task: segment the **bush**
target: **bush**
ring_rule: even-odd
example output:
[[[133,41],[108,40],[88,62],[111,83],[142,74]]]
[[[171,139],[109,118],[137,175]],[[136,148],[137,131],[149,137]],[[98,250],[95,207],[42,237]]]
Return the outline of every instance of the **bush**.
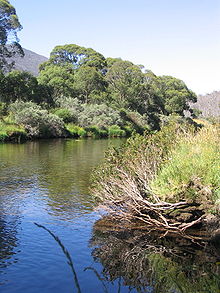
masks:
[[[85,128],[87,137],[100,138],[107,137],[108,135],[108,134],[107,130],[103,129],[98,128],[100,127],[94,126],[89,126],[91,127],[87,127]]]
[[[202,208],[207,211],[214,205],[217,210],[220,205],[220,132],[218,128],[212,126],[200,129],[198,132],[195,127],[187,124],[179,124],[171,123],[155,134],[135,135],[129,139],[123,147],[119,149],[113,149],[109,151],[104,162],[93,174],[92,180],[93,184],[93,192],[98,200],[102,202],[102,206],[117,217],[124,217],[127,219],[138,218],[149,221],[149,209],[153,209],[154,205],[162,205],[169,201],[170,209],[175,208],[176,203],[185,201],[202,204]]]
[[[79,112],[83,111],[83,109],[82,105],[78,99],[76,98],[74,98],[62,96],[58,98],[56,98],[55,103],[56,107],[61,108],[67,109],[70,110],[75,111],[75,113],[79,113]]]
[[[59,108],[61,109],[57,109],[52,113],[56,115],[64,121],[64,123],[71,123],[69,122],[77,123],[77,116],[75,112],[70,110],[71,109],[67,109]]]
[[[43,110],[40,106],[34,103],[30,102],[24,103],[26,102],[16,102],[10,106],[10,110],[14,117],[16,123],[23,125],[27,132],[29,136],[34,137],[60,137],[64,135],[64,122],[57,116],[53,114],[49,114],[47,110]]]
[[[125,137],[126,135],[126,131],[121,129],[118,125],[113,125],[108,128],[108,133],[109,137]]]
[[[66,124],[65,126],[68,132],[69,132],[72,137],[76,138],[81,137],[85,137],[87,136],[86,131],[86,130],[81,127],[77,126],[73,124],[69,123],[70,124]]]
[[[123,124],[118,111],[116,111],[104,104],[99,105],[95,104],[84,104],[83,106],[83,110],[79,115],[78,119],[80,126],[85,127],[87,127],[95,125],[99,128],[105,128],[112,125],[119,125]]]

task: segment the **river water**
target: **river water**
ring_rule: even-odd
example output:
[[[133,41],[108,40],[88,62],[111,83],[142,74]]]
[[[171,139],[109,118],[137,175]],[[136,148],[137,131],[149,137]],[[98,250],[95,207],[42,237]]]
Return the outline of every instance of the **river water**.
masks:
[[[174,293],[181,292],[219,292],[220,286],[220,253],[208,248],[208,254],[194,244],[192,246],[182,240],[168,241],[150,239],[149,234],[138,231],[115,231],[114,226],[111,230],[95,229],[99,222],[100,215],[93,210],[95,204],[89,190],[89,179],[92,171],[102,160],[105,152],[110,145],[117,146],[122,145],[122,140],[118,139],[108,140],[45,140],[30,142],[23,144],[0,144],[0,293],[68,293],[77,292],[88,293],[117,292],[170,292]],[[72,271],[63,249],[68,250],[73,262]],[[38,227],[35,223],[46,228]],[[180,249],[181,245],[185,250]],[[165,245],[168,249],[164,250]]]
[[[95,262],[91,254],[92,250],[89,246],[89,241],[91,237],[92,226],[99,216],[93,210],[94,203],[89,191],[89,178],[93,169],[103,159],[104,153],[110,145],[119,146],[122,142],[119,138],[112,140],[45,140],[30,142],[23,144],[0,144],[0,292],[9,293],[44,293],[77,292],[71,269],[61,248],[49,233],[41,228],[37,227],[34,223],[42,225],[58,236],[71,255],[80,286],[81,292],[102,292],[102,285],[92,269],[83,270],[87,267],[91,267],[98,271],[102,270],[101,265]],[[114,284],[110,284],[110,290],[114,290]]]

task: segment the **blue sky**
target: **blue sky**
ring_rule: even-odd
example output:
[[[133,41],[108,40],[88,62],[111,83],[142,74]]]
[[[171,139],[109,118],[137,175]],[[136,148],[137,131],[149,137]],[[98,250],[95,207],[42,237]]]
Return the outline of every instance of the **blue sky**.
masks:
[[[129,60],[136,64],[141,64],[158,75],[171,75],[181,79],[194,91],[198,94],[204,94],[216,90],[220,90],[220,0],[89,0],[11,0],[10,3],[15,7],[23,29],[19,34],[20,42],[23,47],[48,57],[53,48],[57,45],[62,45],[70,43],[92,48],[101,53],[106,57],[120,57],[125,60]]]

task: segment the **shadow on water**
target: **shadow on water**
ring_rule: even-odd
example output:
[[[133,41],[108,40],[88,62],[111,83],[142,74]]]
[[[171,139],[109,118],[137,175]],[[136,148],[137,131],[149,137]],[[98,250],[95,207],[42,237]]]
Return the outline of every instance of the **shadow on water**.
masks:
[[[123,285],[135,290],[134,292],[163,293],[161,292],[174,293],[209,293],[220,292],[220,255],[217,249],[212,244],[207,242],[195,243],[185,239],[174,237],[161,237],[155,233],[147,233],[147,231],[133,230],[118,230],[110,226],[106,229],[101,226],[100,220],[95,223],[91,240],[90,245],[93,249],[92,255],[95,261],[102,263],[103,269],[99,277],[106,283],[121,280]]]
[[[18,217],[14,216],[11,216],[11,217],[0,214],[0,274],[3,274],[6,268],[17,261],[18,256],[14,257],[18,253],[18,249],[17,249],[19,242],[17,236],[19,229],[19,221]],[[1,281],[0,284],[1,286]]]

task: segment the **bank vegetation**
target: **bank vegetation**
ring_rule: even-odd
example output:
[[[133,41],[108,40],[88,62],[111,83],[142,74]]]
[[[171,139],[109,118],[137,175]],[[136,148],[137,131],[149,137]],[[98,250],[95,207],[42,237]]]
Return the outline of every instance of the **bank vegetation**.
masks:
[[[216,230],[218,227],[216,219],[219,214],[220,192],[220,134],[219,127],[211,125],[200,128],[184,123],[180,124],[175,122],[165,126],[158,132],[154,134],[136,135],[129,139],[121,149],[113,149],[109,151],[104,162],[95,172],[92,179],[93,185],[93,193],[96,197],[100,208],[106,210],[108,215],[122,225],[140,222],[149,227],[149,231],[156,229],[166,233],[174,233],[197,240],[201,236],[193,236],[188,232],[196,228],[205,228]]]

